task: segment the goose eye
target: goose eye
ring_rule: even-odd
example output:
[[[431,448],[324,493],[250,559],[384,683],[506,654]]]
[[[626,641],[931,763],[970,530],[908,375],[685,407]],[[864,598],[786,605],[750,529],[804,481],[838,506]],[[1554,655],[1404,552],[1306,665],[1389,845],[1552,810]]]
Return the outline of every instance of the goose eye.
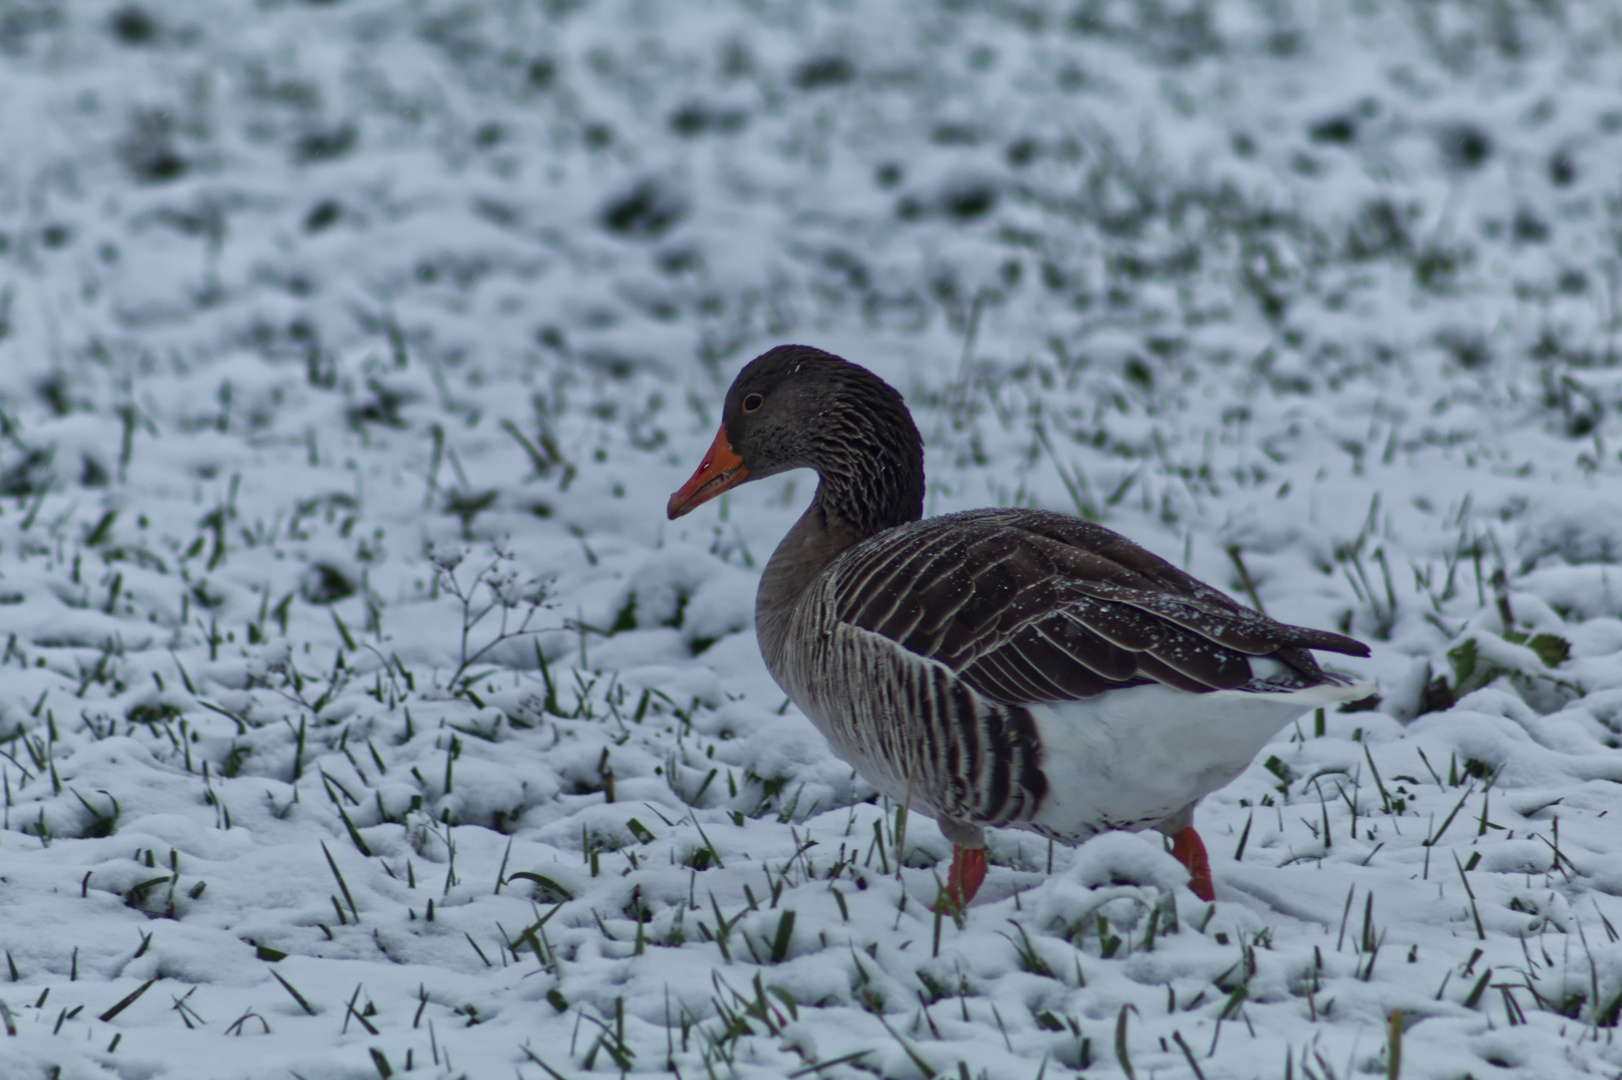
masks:
[[[746,413],[751,413],[756,410],[763,404],[763,400],[762,396],[756,393],[751,393],[744,398],[741,405],[742,411]]]

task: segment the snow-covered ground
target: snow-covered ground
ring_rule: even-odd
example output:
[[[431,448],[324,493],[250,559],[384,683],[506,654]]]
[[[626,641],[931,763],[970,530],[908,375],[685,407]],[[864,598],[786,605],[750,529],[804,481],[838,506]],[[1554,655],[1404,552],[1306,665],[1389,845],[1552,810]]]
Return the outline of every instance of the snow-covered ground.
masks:
[[[13,1078],[712,1077],[1312,1077],[1539,1078],[1622,1073],[1622,489],[1622,8],[1552,0],[1313,3],[1302,0],[708,0],[0,1],[0,950],[0,1077]],[[994,836],[989,881],[961,922],[930,913],[949,848],[930,823],[874,799],[768,679],[750,629],[757,571],[812,492],[803,474],[749,486],[673,525],[662,510],[711,439],[725,385],[746,359],[783,340],[822,345],[880,372],[904,391],[928,440],[931,513],[1001,503],[1084,511],[1288,622],[1344,629],[1371,643],[1377,706],[1305,719],[1201,810],[1219,901],[1199,904],[1157,836],[1106,835],[1072,852],[1016,832]]]

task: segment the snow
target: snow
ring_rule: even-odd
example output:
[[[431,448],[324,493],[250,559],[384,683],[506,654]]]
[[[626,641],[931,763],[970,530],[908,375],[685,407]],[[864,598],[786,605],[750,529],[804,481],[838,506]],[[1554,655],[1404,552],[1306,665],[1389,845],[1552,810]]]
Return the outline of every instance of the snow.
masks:
[[[1622,531],[1616,175],[1622,155],[1615,12],[1606,4],[1027,3],[257,0],[0,0],[0,950],[0,1078],[575,1077],[605,1073],[754,1077],[1382,1075],[1431,1079],[1618,1075],[1622,880],[1613,811],[1622,812]],[[766,674],[752,636],[754,582],[815,485],[794,473],[738,489],[675,524],[662,511],[712,439],[725,386],[748,358],[785,340],[834,349],[898,385],[927,437],[930,514],[997,504],[1085,511],[1216,585],[1290,623],[1345,629],[1374,650],[1346,667],[1381,689],[1373,707],[1303,716],[1198,809],[1219,900],[1199,904],[1157,835],[1104,834],[1073,850],[1015,832],[993,833],[988,882],[961,920],[931,913],[950,848],[927,819],[898,814],[837,758]]]

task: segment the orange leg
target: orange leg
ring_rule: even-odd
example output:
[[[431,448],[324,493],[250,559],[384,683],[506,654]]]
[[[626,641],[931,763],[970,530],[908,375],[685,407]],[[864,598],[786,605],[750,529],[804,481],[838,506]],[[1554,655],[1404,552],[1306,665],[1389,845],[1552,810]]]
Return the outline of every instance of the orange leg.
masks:
[[[1209,902],[1215,900],[1209,861],[1203,842],[1193,826],[1188,826],[1174,833],[1172,853],[1190,872],[1190,890],[1201,899]]]
[[[971,901],[987,875],[987,859],[984,847],[970,848],[955,844],[943,902],[960,911]]]

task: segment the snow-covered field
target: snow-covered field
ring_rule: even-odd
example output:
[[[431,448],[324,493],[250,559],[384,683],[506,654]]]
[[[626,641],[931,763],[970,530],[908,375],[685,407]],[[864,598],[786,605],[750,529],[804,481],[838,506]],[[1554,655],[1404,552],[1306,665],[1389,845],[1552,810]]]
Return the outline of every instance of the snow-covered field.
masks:
[[[0,1],[0,1023],[0,1078],[731,1077],[1551,1077],[1622,1074],[1622,454],[1622,9],[1612,2],[1199,0],[483,0]],[[1087,513],[1286,621],[1346,630],[1371,643],[1378,704],[1303,720],[1201,810],[1219,901],[1198,903],[1156,834],[1104,836],[1073,852],[1017,832],[994,836],[989,881],[961,921],[930,913],[949,850],[932,825],[873,798],[769,680],[750,629],[757,571],[812,492],[804,474],[754,484],[673,525],[662,511],[713,436],[722,392],[743,361],[783,340],[828,347],[896,382],[927,436],[930,512],[1019,503]]]

